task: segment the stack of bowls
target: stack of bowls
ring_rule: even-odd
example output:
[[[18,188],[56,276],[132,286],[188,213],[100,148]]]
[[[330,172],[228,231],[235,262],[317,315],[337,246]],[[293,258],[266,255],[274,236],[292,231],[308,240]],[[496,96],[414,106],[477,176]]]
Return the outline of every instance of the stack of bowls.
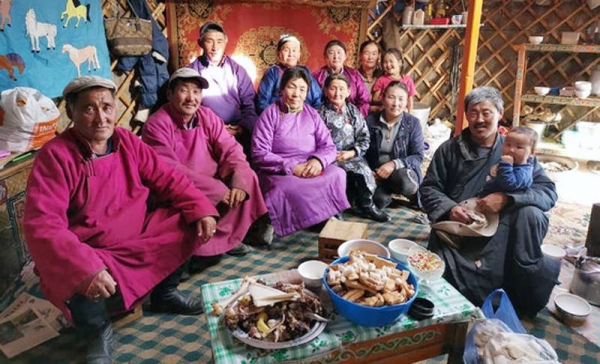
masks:
[[[591,82],[587,81],[577,81],[574,83],[575,87],[575,95],[579,98],[585,99],[586,98],[590,96],[592,88],[592,86]]]

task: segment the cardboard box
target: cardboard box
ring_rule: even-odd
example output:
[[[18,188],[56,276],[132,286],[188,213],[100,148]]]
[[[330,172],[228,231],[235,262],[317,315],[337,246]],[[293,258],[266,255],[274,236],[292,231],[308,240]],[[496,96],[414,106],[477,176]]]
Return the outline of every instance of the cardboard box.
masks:
[[[337,249],[344,241],[355,239],[365,239],[368,237],[367,224],[363,223],[341,221],[332,217],[327,223],[319,235],[318,242],[319,259],[325,262],[330,262],[338,258]]]

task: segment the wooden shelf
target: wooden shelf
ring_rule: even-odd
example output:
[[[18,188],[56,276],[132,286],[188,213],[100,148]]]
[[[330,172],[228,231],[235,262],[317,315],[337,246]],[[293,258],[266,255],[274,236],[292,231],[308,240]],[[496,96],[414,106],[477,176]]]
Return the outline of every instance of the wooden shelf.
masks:
[[[585,99],[580,99],[575,97],[555,96],[544,96],[528,94],[524,94],[525,79],[527,71],[527,63],[528,59],[526,53],[529,51],[536,52],[556,52],[577,53],[575,54],[585,53],[600,54],[600,45],[576,45],[554,44],[531,44],[527,43],[516,46],[518,53],[513,110],[513,126],[519,126],[521,107],[522,102],[529,102],[564,105],[579,106],[592,108],[592,111],[600,108],[600,98],[596,97]],[[559,131],[558,136],[563,131]]]
[[[577,106],[596,107],[600,107],[600,97],[593,97],[582,99],[576,97],[554,96],[545,96],[530,94],[526,94],[521,96],[521,101],[527,102],[531,102],[549,104],[568,105]]]
[[[466,28],[466,24],[458,24],[436,25],[427,24],[423,25],[414,25],[410,24],[412,25],[403,25],[402,24],[401,29],[415,29],[419,30],[438,29],[462,29]],[[484,27],[484,24],[481,24],[480,27]]]
[[[462,28],[466,28],[466,24],[458,24],[436,25],[427,24],[423,25],[414,25],[410,24],[412,25],[403,25],[402,24],[401,29],[443,29]]]
[[[527,43],[522,45],[526,51],[551,52],[576,53],[600,53],[600,45],[576,45],[554,44],[531,44]]]

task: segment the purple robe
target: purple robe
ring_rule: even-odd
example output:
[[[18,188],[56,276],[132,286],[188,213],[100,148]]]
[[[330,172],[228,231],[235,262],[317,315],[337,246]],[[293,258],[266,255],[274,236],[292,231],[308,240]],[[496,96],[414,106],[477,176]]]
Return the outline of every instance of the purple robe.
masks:
[[[350,207],[345,193],[346,185],[346,175],[342,169],[332,164],[336,157],[336,149],[329,131],[316,110],[305,104],[301,113],[286,113],[287,108],[281,100],[268,106],[258,119],[252,141],[252,149],[253,163],[258,172],[260,184],[274,229],[278,236],[285,236],[323,221]],[[318,158],[324,168],[322,175],[314,178],[300,178],[293,175],[292,170],[297,164],[305,162],[312,157]]]
[[[208,199],[196,189],[185,175],[161,160],[154,151],[128,130],[116,127],[112,138],[114,152],[94,159],[90,147],[74,129],[69,129],[45,145],[37,155],[28,183],[24,222],[25,239],[41,280],[41,287],[46,297],[70,318],[65,302],[83,288],[81,285],[106,267],[115,280],[127,310],[185,261],[199,244],[193,223],[204,216],[217,216],[217,212]],[[161,202],[169,203],[171,207],[158,209],[148,215],[146,202],[150,192]]]
[[[184,128],[185,120],[167,103],[149,118],[143,128],[142,139],[155,149],[157,153],[186,174],[200,191],[204,193],[219,210],[221,214],[216,233],[211,240],[211,244],[199,246],[194,255],[211,256],[224,253],[239,245],[252,223],[267,212],[255,172],[251,169],[241,146],[232,135],[227,132],[221,119],[207,107],[200,107],[196,114],[198,125],[188,130]],[[247,199],[232,210],[220,203],[229,188],[239,188],[247,193]]]
[[[215,113],[227,124],[239,125],[252,132],[257,118],[254,101],[255,97],[255,91],[251,80],[244,68],[228,56],[224,56],[220,64],[216,65],[211,64],[205,56],[201,56],[188,65],[188,67],[196,70],[208,81],[209,87],[202,92],[202,105],[209,108]]]
[[[369,111],[370,101],[371,98],[368,90],[359,71],[350,67],[344,66],[342,70],[342,74],[347,77],[350,82],[350,95],[348,99],[351,103],[358,107],[363,117],[367,116]],[[331,74],[331,70],[326,65],[313,73],[313,76],[317,81],[322,88],[326,79]]]

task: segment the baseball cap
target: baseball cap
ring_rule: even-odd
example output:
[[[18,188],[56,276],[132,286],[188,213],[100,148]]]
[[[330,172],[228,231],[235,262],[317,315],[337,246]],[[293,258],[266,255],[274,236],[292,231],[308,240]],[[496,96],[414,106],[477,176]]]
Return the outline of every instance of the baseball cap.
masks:
[[[104,78],[96,76],[83,76],[74,79],[65,87],[62,94],[64,99],[69,95],[78,93],[86,89],[93,87],[103,87],[109,89],[114,92],[117,88],[116,84],[111,80]]]
[[[206,22],[199,30],[199,38],[202,39],[205,34],[210,31],[216,31],[225,34],[224,30],[222,26],[214,22]]]
[[[200,87],[204,89],[208,88],[208,81],[204,78],[195,70],[191,68],[185,67],[177,70],[172,74],[169,80],[169,83],[173,82],[176,79],[191,79],[197,81]]]

